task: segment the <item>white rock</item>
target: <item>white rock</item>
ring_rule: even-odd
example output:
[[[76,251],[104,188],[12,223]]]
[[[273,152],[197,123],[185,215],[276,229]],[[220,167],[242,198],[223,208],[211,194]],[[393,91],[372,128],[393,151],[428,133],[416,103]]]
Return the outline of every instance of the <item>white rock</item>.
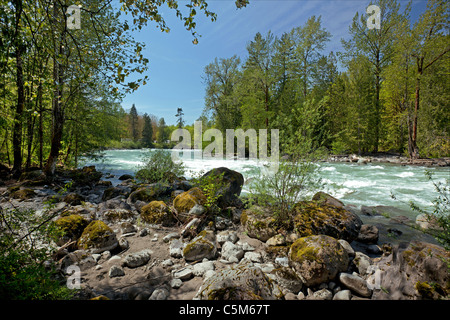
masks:
[[[213,261],[207,261],[199,263],[198,263],[193,266],[193,271],[194,276],[203,276],[207,271],[216,269],[215,268],[214,263]]]
[[[247,259],[252,262],[259,262],[259,263],[263,262],[263,259],[261,254],[256,252],[246,252],[245,251],[244,258]]]
[[[139,267],[146,264],[150,259],[153,252],[149,249],[145,249],[143,250],[135,253],[129,254],[124,258],[123,262],[123,266],[128,266],[126,267],[132,268]]]
[[[172,274],[173,278],[183,280],[187,280],[191,278],[193,274],[193,272],[192,268],[188,267],[187,267],[180,269],[173,272]]]
[[[333,300],[350,300],[351,298],[351,291],[349,290],[343,290],[338,292],[333,296]]]
[[[172,279],[170,283],[171,288],[177,289],[181,287],[182,285],[182,280],[180,279]]]
[[[244,250],[238,245],[234,244],[229,241],[227,241],[223,244],[222,249],[222,258],[230,262],[235,262],[237,263],[244,255]]]

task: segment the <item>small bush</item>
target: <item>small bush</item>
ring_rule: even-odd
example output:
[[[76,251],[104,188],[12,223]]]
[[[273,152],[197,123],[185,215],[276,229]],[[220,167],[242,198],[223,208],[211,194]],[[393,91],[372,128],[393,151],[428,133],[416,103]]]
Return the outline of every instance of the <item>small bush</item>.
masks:
[[[136,179],[140,180],[147,183],[162,182],[172,182],[176,179],[184,174],[185,169],[183,163],[174,162],[171,155],[171,151],[159,150],[148,151],[150,152],[143,158],[144,165],[139,167],[139,169],[135,175]]]

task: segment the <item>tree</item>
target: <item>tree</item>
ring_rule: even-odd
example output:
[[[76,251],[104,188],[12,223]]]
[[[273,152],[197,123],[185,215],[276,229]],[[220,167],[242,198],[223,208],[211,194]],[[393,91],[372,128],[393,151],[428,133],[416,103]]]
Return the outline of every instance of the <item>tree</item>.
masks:
[[[300,76],[303,95],[303,99],[306,99],[311,80],[311,76],[314,72],[314,69],[320,57],[320,53],[325,47],[326,43],[330,40],[331,34],[321,26],[321,16],[318,17],[312,16],[307,21],[305,25],[300,27],[294,28],[291,32],[293,40],[295,44],[295,53],[297,61],[297,72]]]
[[[145,113],[143,117],[144,121],[144,125],[142,133],[142,143],[144,147],[148,147],[148,148],[152,147],[153,143],[153,138],[152,140],[153,132],[152,124],[150,116],[149,117],[147,113]]]
[[[223,133],[227,129],[237,128],[241,123],[242,115],[241,115],[239,99],[236,93],[236,86],[240,79],[240,73],[239,68],[240,60],[235,54],[233,57],[220,59],[215,58],[214,62],[209,64],[205,67],[203,79],[206,86],[205,103],[204,113],[211,112],[217,126]]]
[[[139,137],[138,124],[138,115],[137,110],[134,104],[133,104],[130,110],[129,115],[129,120],[131,137],[134,142],[136,142],[137,141]]]
[[[393,53],[393,46],[396,32],[402,19],[399,13],[399,5],[396,0],[380,0],[378,5],[381,12],[380,29],[367,29],[367,22],[368,16],[364,13],[360,16],[358,12],[354,17],[352,24],[349,28],[351,39],[347,41],[341,40],[346,52],[341,56],[350,60],[356,56],[361,55],[365,55],[372,66],[372,72],[375,76],[374,80],[375,94],[375,99],[373,104],[374,112],[373,152],[378,152],[379,143],[381,136],[381,124],[382,104],[380,100],[380,93],[382,81],[382,72],[390,63]]]
[[[164,118],[160,118],[158,125],[158,134],[157,139],[158,143],[164,143],[168,140],[168,136],[166,130],[166,124]]]
[[[183,128],[184,124],[183,116],[184,114],[182,108],[177,108],[177,114],[175,115],[178,119],[177,120],[177,124],[178,128]]]
[[[417,138],[418,116],[420,105],[421,82],[425,72],[429,70],[435,63],[444,58],[450,50],[449,42],[450,38],[448,31],[448,22],[450,7],[449,1],[431,0],[427,4],[427,11],[420,16],[419,20],[414,26],[410,36],[416,41],[411,55],[415,61],[415,69],[416,79],[415,86],[414,109],[409,128],[408,151],[411,158],[415,159],[419,158],[419,149],[417,145]]]

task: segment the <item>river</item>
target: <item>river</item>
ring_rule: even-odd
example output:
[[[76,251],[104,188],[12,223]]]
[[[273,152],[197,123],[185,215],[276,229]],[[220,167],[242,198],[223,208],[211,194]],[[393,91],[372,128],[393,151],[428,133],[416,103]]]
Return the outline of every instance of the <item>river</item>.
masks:
[[[320,174],[325,184],[324,191],[338,198],[346,204],[352,204],[358,206],[392,206],[400,209],[403,213],[411,218],[415,218],[417,214],[409,209],[408,201],[413,201],[422,208],[428,209],[437,194],[433,185],[425,176],[425,170],[430,170],[433,174],[434,181],[443,181],[450,178],[450,167],[437,167],[429,168],[418,166],[403,166],[395,164],[373,163],[364,164],[331,162],[318,162]],[[111,176],[104,180],[110,180],[115,185],[120,182],[117,178],[123,174],[134,174],[142,163],[142,157],[149,152],[149,149],[141,149],[137,150],[106,150],[101,160],[86,160],[82,165],[95,165],[97,169]],[[190,178],[201,170],[205,172],[213,168],[224,167],[240,172],[246,180],[259,171],[260,165],[256,160],[231,160],[211,158],[193,160],[193,153],[191,159],[183,161],[186,169],[185,177]],[[397,200],[391,199],[391,193],[396,195]],[[243,193],[248,191],[244,184]]]

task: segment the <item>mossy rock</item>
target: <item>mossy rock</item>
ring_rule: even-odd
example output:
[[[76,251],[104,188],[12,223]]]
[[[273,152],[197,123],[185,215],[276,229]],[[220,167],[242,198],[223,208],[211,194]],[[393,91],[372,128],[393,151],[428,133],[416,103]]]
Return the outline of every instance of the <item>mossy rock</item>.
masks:
[[[215,185],[220,186],[215,195],[218,196],[217,203],[218,206],[223,209],[231,206],[238,207],[242,207],[242,201],[238,198],[241,192],[244,182],[244,178],[242,174],[236,171],[229,169],[225,167],[219,167],[211,170],[204,174],[200,179],[200,181],[206,181],[210,180],[210,183],[214,183]]]
[[[197,204],[202,205],[206,203],[206,197],[203,193],[201,189],[197,187],[195,187],[177,196],[173,201],[173,205],[178,214],[187,213]]]
[[[292,214],[294,217],[294,229],[301,237],[321,234],[330,236],[339,239],[343,239],[350,242],[356,239],[363,223],[357,215],[343,208],[324,203],[320,204],[315,201],[303,201],[298,203],[294,206]]]
[[[236,267],[225,269],[207,278],[203,283],[195,298],[201,300],[274,300],[283,299],[284,295],[278,285],[273,281],[259,268],[244,264],[239,264]]]
[[[63,199],[63,201],[73,206],[79,205],[83,203],[85,200],[86,199],[82,196],[76,193],[68,193]]]
[[[162,183],[154,183],[147,186],[138,188],[131,193],[128,198],[128,202],[134,203],[138,201],[150,202],[156,200],[160,200],[160,198],[169,195],[169,197],[172,190],[169,184]]]
[[[118,242],[115,234],[110,227],[109,227],[103,222],[99,220],[94,220],[85,228],[82,234],[77,243],[79,249],[88,250],[92,251],[92,253],[100,253],[104,251],[111,250],[118,246]]]
[[[27,188],[23,188],[25,189],[21,189],[14,191],[11,195],[11,197],[15,199],[26,200],[34,197],[37,195],[34,191],[34,190]]]
[[[347,252],[337,240],[331,237],[323,235],[303,237],[294,242],[291,247],[288,254],[289,264],[295,271],[302,280],[305,285],[309,287],[333,280],[339,272],[347,271],[349,263],[349,258]]]
[[[56,239],[57,245],[62,245],[68,241],[74,241],[78,239],[81,235],[88,224],[87,220],[81,216],[77,214],[73,214],[64,216],[56,220],[55,223],[56,227],[63,233],[62,238]]]
[[[215,233],[212,231],[203,230],[193,239],[186,245],[183,251],[183,255],[186,261],[194,261],[201,260],[205,258],[207,259],[211,259],[215,257],[217,252],[217,245],[216,240]]]
[[[318,192],[312,197],[312,201],[314,201],[321,205],[324,204],[332,205],[337,207],[342,208],[344,207],[344,203],[328,194],[323,192]]]
[[[240,221],[243,226],[245,231],[249,237],[255,238],[261,241],[265,242],[272,237],[277,234],[276,220],[273,216],[273,214],[269,209],[257,206],[250,207],[252,208],[244,210],[241,216]]]
[[[73,186],[87,186],[85,185],[93,186],[98,183],[98,182],[101,178],[103,174],[102,173],[97,171],[95,167],[96,166],[86,166],[81,169],[72,170],[70,173],[70,176],[73,180]]]
[[[103,216],[105,220],[109,222],[113,222],[126,221],[133,220],[134,216],[133,212],[130,210],[118,208],[114,209],[110,209],[103,212]]]
[[[169,226],[174,224],[175,220],[167,205],[162,201],[153,201],[148,204],[142,207],[140,216],[142,221],[147,223],[154,224],[161,224],[164,226]]]

